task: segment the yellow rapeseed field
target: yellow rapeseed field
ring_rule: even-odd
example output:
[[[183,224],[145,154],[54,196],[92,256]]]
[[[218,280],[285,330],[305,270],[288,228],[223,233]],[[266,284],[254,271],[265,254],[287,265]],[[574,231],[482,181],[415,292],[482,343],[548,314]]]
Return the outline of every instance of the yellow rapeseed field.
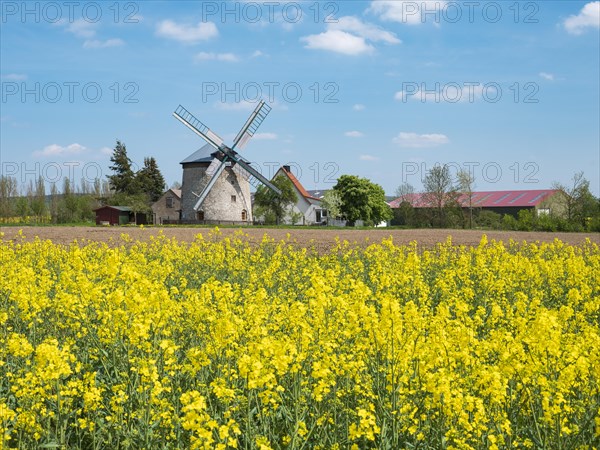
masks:
[[[547,244],[487,242],[485,236],[478,247],[458,247],[449,242],[427,250],[386,241],[362,249],[342,242],[325,254],[267,238],[254,246],[241,236],[223,239],[216,230],[190,244],[157,236],[144,244],[125,237],[113,244],[86,242],[62,247],[49,241],[0,241],[0,439],[2,448],[37,449],[383,449],[579,449],[600,447],[600,252],[597,244],[570,246],[557,241]]]

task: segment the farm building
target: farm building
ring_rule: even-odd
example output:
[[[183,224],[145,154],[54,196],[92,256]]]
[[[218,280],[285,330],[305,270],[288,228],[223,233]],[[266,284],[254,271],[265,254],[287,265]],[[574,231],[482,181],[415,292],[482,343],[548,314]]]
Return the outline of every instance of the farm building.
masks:
[[[180,189],[169,189],[151,206],[153,217],[153,224],[162,224],[167,222],[180,220],[181,216],[181,196],[182,194]]]
[[[459,194],[456,198],[457,202],[464,209],[468,209],[471,204],[472,209],[488,210],[502,215],[509,214],[516,218],[520,210],[528,210],[536,212],[537,215],[554,213],[561,214],[560,205],[556,196],[558,190],[546,189],[548,190],[521,190],[489,191],[473,192],[469,200],[469,194]],[[401,204],[405,201],[415,208],[430,208],[434,207],[431,200],[431,196],[426,193],[415,193],[405,195],[394,200],[389,203],[391,208],[399,208]]]
[[[134,213],[130,207],[122,206],[114,206],[106,205],[94,210],[96,214],[96,225],[126,225],[131,223],[136,224],[146,224],[146,215],[141,213]]]

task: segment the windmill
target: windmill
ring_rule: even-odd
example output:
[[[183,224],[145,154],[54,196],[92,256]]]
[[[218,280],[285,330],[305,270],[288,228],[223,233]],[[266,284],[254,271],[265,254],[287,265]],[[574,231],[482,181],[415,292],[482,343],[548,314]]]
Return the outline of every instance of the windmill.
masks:
[[[232,184],[238,183],[247,185],[251,184],[255,186],[262,184],[278,194],[282,192],[259,172],[251,166],[249,161],[240,156],[237,150],[243,149],[255,133],[272,108],[263,101],[260,101],[235,138],[231,147],[227,146],[221,138],[180,104],[173,114],[173,116],[206,141],[214,150],[210,155],[211,162],[202,174],[198,174],[200,180],[194,183],[196,192],[190,191],[196,198],[193,207],[194,211],[203,213],[203,207],[209,195],[219,180],[226,168],[235,179]]]

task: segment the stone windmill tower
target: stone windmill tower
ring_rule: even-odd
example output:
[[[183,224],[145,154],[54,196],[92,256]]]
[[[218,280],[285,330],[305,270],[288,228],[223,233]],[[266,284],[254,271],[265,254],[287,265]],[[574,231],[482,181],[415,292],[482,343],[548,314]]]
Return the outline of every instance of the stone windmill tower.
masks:
[[[251,209],[250,185],[263,184],[280,195],[280,190],[255,169],[234,150],[243,148],[254,134],[271,109],[265,102],[261,101],[246,122],[234,140],[232,147],[225,146],[222,139],[180,105],[172,115],[205,140],[207,144],[181,162],[183,169],[182,192],[182,221],[196,220],[211,221],[252,222]]]
[[[207,170],[214,159],[212,155],[214,148],[210,144],[206,144],[181,162],[183,171],[182,184],[182,220],[252,222],[250,182],[242,177],[238,177],[231,167],[226,167],[222,174],[217,179],[210,193],[206,197],[199,211],[194,208],[198,199],[198,195],[202,190],[202,184]]]

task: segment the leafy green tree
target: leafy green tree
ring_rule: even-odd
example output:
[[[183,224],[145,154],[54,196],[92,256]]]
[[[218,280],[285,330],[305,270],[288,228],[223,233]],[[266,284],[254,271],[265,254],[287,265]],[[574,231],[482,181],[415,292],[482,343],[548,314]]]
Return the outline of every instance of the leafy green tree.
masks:
[[[328,224],[331,219],[337,219],[341,214],[342,200],[339,192],[335,190],[331,189],[326,191],[322,199],[322,204],[323,208],[327,210],[327,220]]]
[[[385,193],[383,189],[380,185],[373,183],[367,179],[352,175],[343,175],[337,179],[337,183],[333,189],[338,192],[341,199],[341,214],[348,220],[349,225],[353,225],[358,220],[363,220],[366,225],[373,225],[392,218],[392,211],[385,201]]]
[[[109,167],[115,173],[112,175],[108,175],[107,178],[109,179],[111,187],[116,193],[135,194],[137,190],[137,186],[135,186],[135,175],[132,169],[132,162],[127,155],[126,145],[117,140],[117,143],[110,160],[114,164]]]
[[[282,191],[281,196],[265,186],[259,186],[254,197],[254,203],[256,207],[255,216],[264,216],[266,220],[269,216],[274,218],[278,225],[285,217],[289,206],[297,202],[298,199],[293,185],[289,178],[283,175],[279,175],[270,182]]]
[[[139,189],[148,196],[150,202],[156,202],[165,191],[166,184],[164,178],[159,169],[156,161],[154,157],[146,157],[144,160],[144,167],[136,174],[135,178]]]

